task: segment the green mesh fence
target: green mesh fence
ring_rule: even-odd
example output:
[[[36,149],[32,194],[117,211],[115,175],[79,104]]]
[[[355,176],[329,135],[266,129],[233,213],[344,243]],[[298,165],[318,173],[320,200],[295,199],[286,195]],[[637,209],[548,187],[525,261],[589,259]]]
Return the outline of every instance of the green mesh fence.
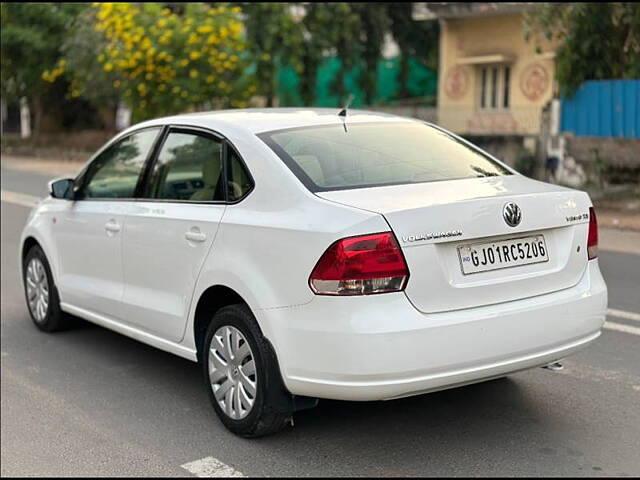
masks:
[[[338,96],[332,90],[332,84],[341,66],[341,60],[336,57],[330,57],[325,60],[318,70],[315,89],[315,103],[311,106],[322,107],[336,107],[341,106]],[[397,78],[399,67],[399,57],[386,60],[379,60],[377,68],[377,90],[374,103],[388,103],[393,104],[398,98],[399,87]],[[435,99],[437,88],[437,75],[435,71],[426,67],[412,57],[409,62],[409,74],[407,86],[411,97],[426,97]],[[280,67],[278,74],[278,94],[280,106],[300,106],[304,105],[299,92],[300,78],[290,66]],[[357,66],[345,75],[345,85],[346,91],[354,95],[353,107],[364,107],[364,95],[358,84],[361,67]]]

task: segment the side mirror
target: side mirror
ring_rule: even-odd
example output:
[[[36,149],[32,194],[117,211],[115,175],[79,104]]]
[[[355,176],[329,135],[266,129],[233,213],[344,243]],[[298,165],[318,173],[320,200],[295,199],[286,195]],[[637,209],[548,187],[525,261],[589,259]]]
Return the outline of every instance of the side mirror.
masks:
[[[73,188],[74,184],[74,179],[60,179],[49,182],[49,192],[52,198],[63,199],[74,200],[74,192]]]

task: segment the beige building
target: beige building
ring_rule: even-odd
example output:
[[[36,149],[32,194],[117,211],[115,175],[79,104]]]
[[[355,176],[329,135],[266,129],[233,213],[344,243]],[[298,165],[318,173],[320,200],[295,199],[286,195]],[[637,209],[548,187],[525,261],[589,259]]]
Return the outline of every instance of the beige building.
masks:
[[[427,3],[427,8],[437,16],[441,26],[438,95],[438,124],[455,132],[468,136],[516,136],[519,145],[526,145],[531,151],[535,144],[534,138],[540,134],[542,109],[554,96],[556,90],[554,78],[554,47],[543,38],[541,43],[526,42],[522,17],[531,4],[477,3]],[[536,52],[536,44],[541,48]]]

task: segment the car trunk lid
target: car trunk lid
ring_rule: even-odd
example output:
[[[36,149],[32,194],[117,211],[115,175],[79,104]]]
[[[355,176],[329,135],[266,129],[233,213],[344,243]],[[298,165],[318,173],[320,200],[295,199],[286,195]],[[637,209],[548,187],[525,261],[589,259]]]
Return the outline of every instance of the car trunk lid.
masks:
[[[319,192],[318,196],[328,200],[382,214],[399,240],[410,271],[410,278],[405,292],[416,308],[426,313],[454,310],[515,300],[568,288],[578,283],[585,269],[587,261],[586,246],[590,200],[585,193],[532,180],[520,175],[503,176]],[[467,245],[543,235],[548,255],[547,261],[469,274],[463,274],[458,247]],[[520,223],[514,227],[508,225],[503,216],[504,205],[514,202],[522,212]]]

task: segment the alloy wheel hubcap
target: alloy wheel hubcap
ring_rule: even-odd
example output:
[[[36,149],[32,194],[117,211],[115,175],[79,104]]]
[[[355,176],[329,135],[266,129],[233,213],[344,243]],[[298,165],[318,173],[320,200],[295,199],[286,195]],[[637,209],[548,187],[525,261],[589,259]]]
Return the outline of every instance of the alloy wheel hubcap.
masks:
[[[43,322],[48,312],[49,298],[49,285],[45,269],[40,259],[34,258],[28,263],[26,274],[26,283],[27,297],[30,310],[37,322]]]
[[[221,409],[229,417],[236,420],[246,417],[250,412],[254,404],[256,396],[257,380],[255,362],[250,346],[245,337],[238,329],[232,326],[223,326],[218,329],[212,338],[209,350],[208,366],[209,378],[214,395]]]

